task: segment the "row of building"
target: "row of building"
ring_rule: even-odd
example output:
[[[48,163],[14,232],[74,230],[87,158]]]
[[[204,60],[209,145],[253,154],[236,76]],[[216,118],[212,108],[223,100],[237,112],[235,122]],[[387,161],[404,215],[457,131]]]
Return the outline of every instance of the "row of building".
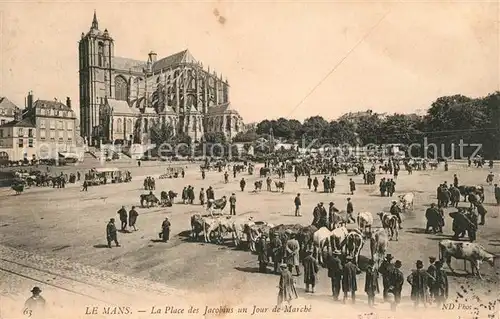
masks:
[[[57,100],[35,100],[31,92],[27,95],[25,108],[21,109],[6,97],[0,98],[0,161],[14,161],[58,158],[67,154],[76,154],[83,145],[78,131],[76,114],[72,108],[70,97],[63,103]]]
[[[187,49],[157,60],[157,53],[150,52],[146,60],[137,60],[115,56],[114,51],[115,42],[107,29],[101,32],[95,11],[89,31],[82,34],[78,45],[79,69],[79,115],[77,131],[77,117],[68,98],[65,104],[59,101],[34,100],[31,93],[27,96],[24,111],[5,98],[0,101],[0,160],[7,160],[15,161],[37,157],[41,159],[58,157],[60,153],[74,153],[79,144],[98,148],[102,148],[102,144],[139,145],[151,144],[150,134],[153,127],[167,124],[173,128],[173,134],[187,134],[193,142],[200,142],[206,133],[222,133],[228,141],[245,128],[242,119],[236,110],[231,107],[229,95],[230,86],[227,80],[195,59]]]

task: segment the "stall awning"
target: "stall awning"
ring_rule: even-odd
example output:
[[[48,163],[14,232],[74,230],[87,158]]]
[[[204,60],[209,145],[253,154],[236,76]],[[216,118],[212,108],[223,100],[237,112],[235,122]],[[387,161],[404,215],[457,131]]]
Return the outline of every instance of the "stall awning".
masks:
[[[79,159],[80,156],[78,154],[74,153],[66,153],[68,152],[61,153],[60,151],[59,155],[60,157],[69,158]]]
[[[120,170],[117,168],[94,168],[93,170],[98,173],[111,172],[115,172]]]

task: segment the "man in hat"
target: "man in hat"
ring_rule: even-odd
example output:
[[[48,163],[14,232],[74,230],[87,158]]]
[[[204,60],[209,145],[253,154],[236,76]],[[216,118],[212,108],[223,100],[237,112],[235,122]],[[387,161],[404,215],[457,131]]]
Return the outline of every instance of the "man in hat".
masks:
[[[267,265],[269,260],[268,257],[268,249],[267,236],[264,234],[262,234],[259,240],[259,244],[257,248],[258,257],[259,265],[259,272],[262,273],[267,273]]]
[[[28,317],[38,317],[39,315],[43,315],[43,313],[45,309],[45,305],[46,303],[44,298],[40,295],[42,291],[39,287],[36,286],[31,290],[32,296],[26,300],[24,307],[23,313]]]
[[[309,292],[314,293],[314,290],[317,279],[317,274],[319,270],[319,268],[317,260],[312,256],[312,252],[311,250],[307,250],[306,254],[308,255],[303,259],[302,263],[304,268],[304,281],[306,288],[306,292]],[[309,286],[311,286],[311,291],[309,290]]]
[[[381,197],[385,197],[386,192],[387,188],[387,186],[385,178],[386,177],[382,178],[379,184],[379,189]]]
[[[402,229],[402,220],[400,215],[401,213],[401,208],[397,205],[397,201],[395,200],[393,200],[391,205],[390,210],[391,215],[393,215],[397,217],[399,225],[399,229]]]
[[[230,205],[230,215],[236,215],[235,209],[236,207],[236,198],[235,193],[232,193],[232,194],[229,199]]]
[[[283,260],[284,252],[283,244],[281,239],[277,233],[274,233],[272,237],[271,244],[271,245],[273,256],[272,255],[274,266],[274,273],[278,275],[278,268],[279,264],[281,264]]]
[[[128,214],[129,220],[129,227],[133,228],[135,232],[137,230],[135,226],[137,220],[138,214],[139,213],[135,210],[135,206],[132,206],[132,207]]]
[[[161,229],[162,227],[161,237],[163,241],[164,242],[168,242],[169,238],[171,224],[167,216],[165,219],[162,223]]]
[[[297,217],[301,216],[300,210],[301,202],[300,193],[297,193],[297,195],[294,200],[295,208],[295,216]]]
[[[424,303],[424,307],[427,307],[426,300],[428,282],[431,280],[435,280],[423,269],[423,263],[421,260],[417,260],[416,265],[416,270],[413,270],[411,274],[407,277],[407,281],[411,286],[411,299],[413,300],[415,309],[420,303]]]
[[[438,233],[439,223],[439,213],[437,208],[436,208],[434,203],[431,203],[431,205],[426,211],[425,216],[427,221],[426,228],[425,232],[428,233],[430,227],[432,229],[434,233]]]
[[[395,310],[397,306],[400,302],[401,301],[401,297],[402,287],[404,283],[404,275],[402,271],[400,269],[402,265],[401,261],[400,260],[396,260],[394,264],[394,269],[390,276],[390,285],[389,292],[392,292],[394,295],[394,301],[391,305],[391,310]]]
[[[392,263],[393,258],[392,254],[387,254],[385,259],[382,262],[380,266],[378,272],[382,275],[383,287],[383,295],[384,301],[387,301],[387,296],[389,289],[391,286],[391,276],[394,270],[394,266]]]
[[[353,216],[354,211],[350,196],[349,198],[348,196],[347,201],[347,207],[346,207],[348,223],[352,223],[351,222],[355,223],[356,221]]]
[[[322,227],[328,227],[328,215],[323,203],[324,202],[320,202],[319,205],[319,214],[318,229]]]
[[[334,301],[338,301],[338,300],[342,278],[343,271],[343,267],[340,258],[341,253],[339,250],[335,250],[332,255],[329,255],[327,259],[328,276],[331,280],[331,284],[333,297]]]
[[[318,203],[316,207],[313,210],[313,220],[311,224],[319,229],[319,223],[321,214],[322,206],[321,208],[321,203]]]
[[[335,206],[336,205],[332,202],[330,202],[329,205],[328,219],[329,225],[329,229],[332,230],[336,228],[336,220],[337,222],[336,213],[340,212],[339,211]]]
[[[447,274],[442,268],[442,261],[435,261],[435,279],[431,288],[431,293],[435,298],[438,308],[441,308],[441,304],[445,302],[448,297],[448,292],[449,288]]]
[[[494,194],[497,205],[500,205],[500,187],[498,187],[498,184],[494,184]]]
[[[351,292],[351,300],[354,305],[356,297],[355,293],[357,290],[357,280],[356,275],[360,273],[359,269],[353,262],[353,257],[349,255],[346,258],[346,263],[343,268],[342,289],[344,293],[343,302],[344,304],[348,298],[348,293]]]
[[[115,224],[115,219],[113,218],[111,218],[107,225],[106,230],[108,247],[111,248],[111,242],[114,241],[116,245],[116,247],[120,247],[120,246],[117,240],[117,230]]]
[[[298,242],[295,238],[295,234],[291,233],[293,234],[290,234],[290,238],[286,243],[285,247],[286,251],[286,260],[290,274],[292,271],[293,267],[295,267],[297,274],[297,276],[300,276],[299,260],[300,246]]]
[[[351,177],[349,183],[350,187],[350,191],[351,195],[353,195],[355,190],[356,190],[356,185],[354,181],[353,181]]]
[[[368,305],[371,307],[375,306],[374,305],[374,299],[376,294],[379,293],[379,289],[378,278],[379,274],[376,268],[374,268],[374,261],[370,260],[366,271],[365,282],[365,290],[363,290],[367,293],[368,299]]]
[[[122,206],[120,210],[118,210],[117,214],[119,215],[121,223],[121,231],[125,231],[127,226],[127,218],[128,220],[127,212],[125,208],[125,206]]]
[[[242,192],[244,191],[246,184],[246,182],[244,178],[243,177],[240,181],[240,187]]]
[[[290,303],[291,299],[297,299],[298,297],[293,277],[291,273],[288,269],[286,264],[280,264],[281,272],[279,284],[278,288],[279,288],[277,304],[278,308],[284,302]]]

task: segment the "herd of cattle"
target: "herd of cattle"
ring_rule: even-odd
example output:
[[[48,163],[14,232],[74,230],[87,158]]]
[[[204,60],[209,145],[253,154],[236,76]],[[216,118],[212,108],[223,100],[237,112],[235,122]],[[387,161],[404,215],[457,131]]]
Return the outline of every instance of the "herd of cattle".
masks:
[[[386,212],[377,213],[383,227],[373,227],[373,215],[369,212],[361,212],[357,216],[355,225],[342,223],[332,230],[325,227],[317,229],[314,225],[287,224],[274,225],[264,221],[255,221],[252,217],[246,218],[234,216],[193,214],[190,221],[191,229],[190,237],[194,241],[202,240],[207,243],[223,244],[226,236],[230,234],[235,247],[242,248],[245,241],[250,252],[257,252],[259,239],[263,236],[270,239],[277,235],[283,244],[293,236],[300,243],[300,256],[305,256],[305,251],[312,250],[319,263],[325,267],[325,255],[335,250],[340,251],[343,257],[350,256],[358,264],[360,254],[366,242],[368,242],[372,259],[378,267],[385,257],[391,240],[398,240],[399,223],[397,217]],[[484,260],[493,266],[496,256],[488,252],[480,244],[442,239],[439,243],[440,260],[446,263],[451,271],[455,272],[451,265],[451,257],[462,260],[470,262],[472,267],[472,273],[480,277],[479,266]],[[412,209],[414,194],[408,193],[399,197],[405,209]],[[269,248],[268,255],[274,258],[272,244]]]

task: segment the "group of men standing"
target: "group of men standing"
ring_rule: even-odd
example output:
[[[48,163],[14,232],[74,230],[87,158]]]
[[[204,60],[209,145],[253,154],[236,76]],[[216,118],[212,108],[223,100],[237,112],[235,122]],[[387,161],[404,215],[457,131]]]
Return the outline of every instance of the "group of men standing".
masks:
[[[422,304],[426,307],[434,301],[439,308],[447,299],[449,288],[447,274],[442,268],[442,262],[431,256],[429,260],[430,264],[427,270],[423,269],[423,263],[420,259],[415,263],[416,268],[406,277],[406,282],[411,286],[411,299],[415,308]],[[391,302],[391,309],[395,310],[401,301],[401,294],[405,281],[405,277],[401,269],[403,263],[399,260],[393,263],[393,257],[389,253],[377,269],[373,260],[369,260],[365,273],[364,291],[367,295],[369,307],[374,307],[375,296],[380,293],[379,278],[382,277],[382,293],[384,302]],[[331,283],[333,300],[338,302],[341,289],[343,293],[342,303],[345,303],[349,298],[354,305],[356,301],[356,293],[358,289],[357,276],[362,272],[354,262],[352,256],[347,256],[343,258],[340,251],[335,251],[326,259],[326,266]],[[284,301],[288,302],[298,297],[292,276],[292,267],[297,265],[288,261],[280,265],[281,271],[278,296],[278,305],[281,305]],[[307,293],[314,293],[314,289],[318,279],[319,265],[309,249],[302,263],[304,271],[304,282]],[[261,262],[261,270],[267,261],[267,256],[258,255]],[[390,293],[394,299],[390,300]],[[301,271],[297,270],[298,277]]]
[[[384,176],[384,178],[382,178],[379,184],[379,188],[381,196],[382,197],[386,197],[384,196],[391,197],[392,197],[395,192],[395,185],[396,185],[395,181],[391,178],[387,178],[387,180]]]

